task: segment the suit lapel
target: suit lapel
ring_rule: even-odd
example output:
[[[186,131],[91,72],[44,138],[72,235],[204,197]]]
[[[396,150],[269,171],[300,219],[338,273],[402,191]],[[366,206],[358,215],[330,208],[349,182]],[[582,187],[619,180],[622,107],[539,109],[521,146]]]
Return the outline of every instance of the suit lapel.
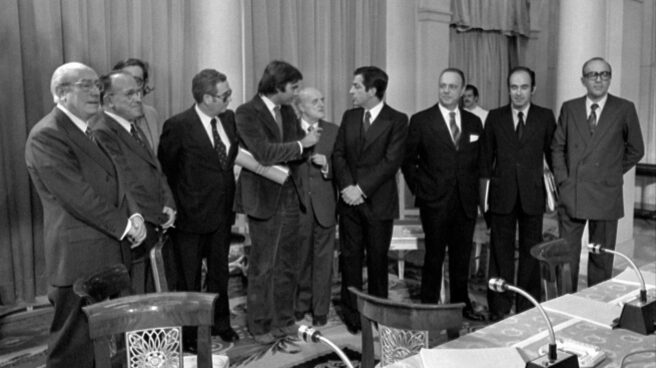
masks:
[[[533,105],[529,110],[528,115],[526,119],[524,132],[521,140],[519,145],[522,145],[527,142],[531,141],[531,137],[537,133],[540,129],[539,128],[540,121],[537,116],[537,110]]]
[[[209,157],[210,153],[215,154],[214,147],[200,118],[196,112],[194,108],[192,108],[191,113],[193,114],[193,118],[186,120],[190,122],[189,127],[190,133],[189,133],[193,140],[195,142],[204,150],[207,152]]]
[[[120,139],[128,146],[130,150],[149,163],[154,166],[158,166],[157,162],[153,154],[150,150],[138,143],[134,137],[129,133],[115,120],[107,114],[103,113],[103,117],[107,125],[116,135]]]
[[[445,121],[440,109],[438,105],[435,105],[431,111],[432,117],[429,125],[431,129],[435,135],[445,146],[449,147],[454,150],[456,150],[456,147]]]
[[[87,137],[62,111],[56,108],[56,118],[60,125],[66,132],[72,143],[76,145],[80,150],[90,157],[109,174],[114,177],[115,173],[115,170],[110,158],[99,145]]]
[[[238,147],[238,140],[235,125],[230,123],[227,113],[224,113],[219,116],[223,129],[227,136],[230,143],[230,148],[228,154],[227,152],[228,161],[233,163],[233,160],[236,155]]]
[[[513,143],[514,145],[519,146],[520,142],[517,138],[517,135],[515,129],[513,117],[513,112],[511,106],[507,105],[503,113],[501,120],[501,128],[502,134],[508,136],[508,141]]]
[[[615,117],[619,110],[617,105],[618,101],[613,96],[609,94],[604,107],[601,114],[598,118],[597,124],[594,135],[591,136],[593,141],[598,141],[609,129],[612,125],[614,121],[617,121],[617,118]]]
[[[264,102],[259,95],[256,95],[252,101],[255,109],[260,117],[260,121],[262,121],[264,126],[273,136],[277,142],[282,142],[282,136],[277,124],[271,113]]]
[[[384,132],[389,128],[388,108],[386,104],[385,104],[376,118],[371,124],[365,135],[364,143],[362,149],[363,152]]]
[[[577,100],[573,105],[573,111],[576,128],[581,136],[582,140],[586,146],[589,146],[591,138],[590,131],[587,120],[586,110],[585,103],[585,96]]]

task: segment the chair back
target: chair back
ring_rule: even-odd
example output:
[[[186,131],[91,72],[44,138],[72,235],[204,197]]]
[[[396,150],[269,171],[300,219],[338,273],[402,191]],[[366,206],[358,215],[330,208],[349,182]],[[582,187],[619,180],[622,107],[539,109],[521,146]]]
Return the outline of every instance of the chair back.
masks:
[[[215,294],[192,292],[168,292],[129,296],[112,299],[82,307],[88,318],[90,336],[94,344],[95,364],[96,368],[111,368],[110,342],[116,334],[125,334],[126,353],[129,368],[144,367],[182,367],[183,363],[181,326],[198,326],[197,351],[197,367],[202,368],[212,368],[211,340],[210,329],[213,323]]]
[[[463,319],[462,314],[465,303],[447,304],[422,304],[399,302],[373,296],[365,293],[354,287],[349,287],[349,291],[356,296],[358,309],[361,315],[362,335],[362,368],[369,368],[374,367],[374,347],[373,330],[377,325],[379,333],[381,356],[381,368],[416,353],[421,349],[429,347],[428,333],[438,333],[443,330],[447,330],[448,337],[457,337],[462,326]]]
[[[530,250],[530,254],[539,261],[541,278],[546,301],[573,291],[571,274],[572,272],[572,262],[574,255],[567,243],[564,239],[559,238],[534,245]]]

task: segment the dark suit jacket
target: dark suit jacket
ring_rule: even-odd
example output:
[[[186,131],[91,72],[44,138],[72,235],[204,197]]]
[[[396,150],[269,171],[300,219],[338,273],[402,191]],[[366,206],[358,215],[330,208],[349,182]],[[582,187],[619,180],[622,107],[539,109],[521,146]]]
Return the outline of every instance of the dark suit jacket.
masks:
[[[290,166],[290,178],[295,186],[302,208],[304,199],[299,170],[302,159],[307,158],[308,150],[301,151],[298,141],[305,135],[291,106],[281,105],[281,114],[283,121],[283,137],[274,118],[258,94],[252,100],[238,107],[236,111],[236,123],[240,145],[253,154],[254,158],[261,164],[267,166],[280,164]],[[242,169],[238,180],[235,198],[235,211],[260,219],[268,219],[273,215],[277,207],[282,190],[282,186],[247,169]]]
[[[338,126],[332,123],[323,121],[319,121],[319,126],[322,130],[320,140],[311,150],[312,154],[321,154],[325,155],[328,161],[328,171],[326,175],[321,172],[321,168],[313,164],[310,157],[302,164],[300,168],[302,177],[304,182],[303,185],[306,195],[305,203],[311,202],[315,218],[322,227],[330,227],[336,225],[336,192],[333,181],[333,167],[331,157],[338,130]]]
[[[50,286],[71,286],[78,278],[87,276],[108,265],[123,263],[128,267],[130,252],[128,243],[118,241],[127,227],[129,208],[136,210],[129,204],[125,193],[121,188],[118,174],[111,159],[98,145],[92,142],[60,109],[56,108],[33,127],[27,140],[25,153],[27,168],[41,200],[44,211],[44,237],[46,270]]]
[[[410,190],[416,197],[416,206],[425,206],[438,210],[446,211],[449,199],[458,191],[465,214],[470,218],[475,218],[477,213],[479,173],[479,159],[480,143],[483,133],[482,123],[477,116],[460,108],[461,124],[461,134],[457,151],[438,105],[437,104],[430,108],[419,112],[412,116],[406,146],[405,158],[403,166],[403,174]]]
[[[145,220],[155,224],[162,224],[169,218],[161,212],[165,205],[175,210],[175,203],[172,194],[157,158],[151,150],[138,143],[131,134],[122,127],[116,120],[104,113],[99,113],[90,123],[93,129],[95,137],[104,145],[117,163],[119,169],[123,171],[128,181],[127,188],[137,204]]]
[[[176,227],[180,230],[193,233],[204,234],[216,231],[227,215],[233,217],[232,206],[235,189],[235,181],[233,169],[238,146],[233,112],[229,110],[219,116],[222,125],[231,143],[227,168],[222,168],[217,154],[194,106],[187,110],[168,119],[164,124],[158,152],[159,159],[174,196],[177,209]]]
[[[336,141],[333,154],[333,166],[338,189],[341,190],[348,186],[357,184],[366,196],[365,203],[379,220],[387,220],[397,218],[399,213],[396,175],[403,160],[404,146],[408,131],[407,124],[407,116],[385,104],[377,117],[372,123],[364,138],[361,137],[364,108],[357,108],[348,110],[344,113]],[[340,199],[338,206],[338,210],[350,207]]]
[[[609,220],[620,219],[623,215],[623,174],[632,168],[644,155],[644,145],[637,114],[632,102],[609,94],[599,119],[594,135],[590,135],[587,120],[585,104],[585,96],[565,102],[562,106],[557,127],[552,144],[552,156],[555,178],[559,185],[560,199],[570,217],[582,219]]]
[[[490,111],[486,121],[482,146],[481,163],[481,178],[490,179],[488,199],[491,212],[502,214],[510,214],[513,210],[519,193],[522,209],[526,214],[535,215],[543,214],[545,207],[545,191],[543,175],[544,159],[551,160],[551,153],[550,144],[556,125],[553,112],[549,109],[531,104],[525,120],[525,128],[520,142],[517,137],[514,126],[511,106],[507,105]]]

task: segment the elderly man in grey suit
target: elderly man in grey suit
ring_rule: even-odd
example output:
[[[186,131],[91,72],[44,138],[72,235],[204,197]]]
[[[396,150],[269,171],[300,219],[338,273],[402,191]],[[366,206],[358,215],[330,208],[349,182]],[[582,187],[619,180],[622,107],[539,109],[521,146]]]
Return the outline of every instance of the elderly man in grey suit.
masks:
[[[555,178],[560,191],[559,216],[560,235],[569,243],[573,251],[572,283],[575,290],[577,286],[582,235],[585,225],[589,224],[589,242],[599,244],[608,249],[615,249],[618,219],[623,217],[623,174],[635,166],[644,154],[644,145],[637,114],[633,102],[608,94],[612,73],[610,64],[599,56],[583,63],[581,83],[587,88],[587,95],[565,102],[562,106],[556,131],[552,143],[552,158]],[[613,256],[609,254],[590,254],[588,261],[587,282],[591,286],[612,277]]]
[[[336,191],[332,180],[333,172],[330,159],[338,130],[337,125],[324,121],[325,112],[324,97],[316,88],[308,87],[301,89],[294,103],[301,117],[301,126],[306,133],[319,128],[322,132],[321,139],[311,150],[311,154],[299,168],[303,182],[304,200],[306,210],[301,214],[300,233],[302,240],[302,248],[300,253],[301,265],[295,302],[295,318],[300,321],[308,311],[313,315],[313,326],[322,326],[326,324],[330,304],[332,276],[332,264],[335,240],[336,210]]]

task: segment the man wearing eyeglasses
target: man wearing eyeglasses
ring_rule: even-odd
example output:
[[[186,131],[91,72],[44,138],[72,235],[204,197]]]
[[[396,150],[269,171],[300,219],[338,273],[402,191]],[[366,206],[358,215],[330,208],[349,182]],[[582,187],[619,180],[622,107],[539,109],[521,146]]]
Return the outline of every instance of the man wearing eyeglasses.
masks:
[[[146,223],[147,237],[143,245],[133,249],[133,264],[131,276],[135,293],[155,292],[155,288],[147,252],[159,241],[158,227],[166,229],[172,226],[175,220],[175,203],[171,191],[155,154],[146,140],[146,136],[136,122],[143,116],[142,99],[142,88],[131,75],[123,71],[114,71],[106,76],[101,77],[103,112],[95,116],[90,123],[96,137],[114,158],[125,179],[125,184],[142,212]]]
[[[44,213],[44,248],[48,286],[48,299],[54,307],[54,315],[50,329],[46,366],[56,368],[93,367],[93,345],[89,336],[89,326],[81,308],[86,302],[72,290],[75,281],[89,276],[108,266],[119,264],[130,265],[130,243],[137,245],[142,242],[146,235],[142,216],[136,212],[137,207],[123,186],[114,162],[92,137],[87,123],[98,111],[100,93],[97,74],[90,67],[74,61],[58,67],[52,75],[51,90],[56,107],[32,128],[26,143],[25,158],[30,177],[41,199]]]
[[[605,248],[614,249],[617,231],[617,220],[623,216],[623,174],[635,166],[644,154],[644,146],[637,114],[633,102],[608,94],[612,73],[610,64],[601,57],[594,57],[583,64],[581,82],[587,90],[587,95],[565,102],[562,106],[556,131],[552,143],[552,156],[554,175],[559,187],[560,201],[558,210],[560,234],[568,243],[573,251],[572,286],[577,289],[582,233],[587,222],[589,228],[589,242],[600,244]],[[609,254],[590,254],[588,259],[587,282],[590,287],[612,277],[613,256]]]
[[[213,69],[205,69],[194,76],[192,82],[192,93],[196,103],[187,110],[168,119],[164,124],[158,152],[158,156],[176,200],[178,214],[173,235],[174,253],[179,264],[178,290],[201,291],[201,258],[207,258],[206,286],[208,292],[218,293],[219,297],[215,306],[215,316],[211,334],[220,336],[225,342],[234,342],[240,337],[231,327],[227,288],[229,276],[228,262],[231,228],[235,218],[232,208],[235,190],[234,163],[238,147],[234,113],[227,108],[231,100],[232,91],[225,75]],[[185,329],[183,342],[188,351],[195,347],[195,333],[193,329]]]

